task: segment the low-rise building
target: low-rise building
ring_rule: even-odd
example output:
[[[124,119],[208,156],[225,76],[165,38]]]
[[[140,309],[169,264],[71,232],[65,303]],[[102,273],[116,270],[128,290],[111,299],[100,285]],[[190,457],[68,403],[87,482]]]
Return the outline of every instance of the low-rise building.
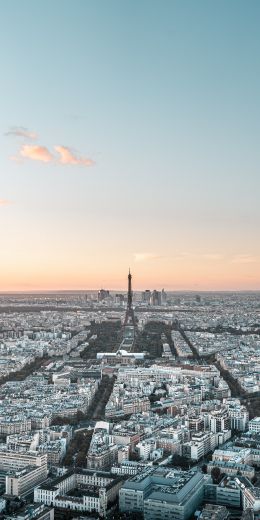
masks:
[[[220,469],[221,473],[225,474],[229,476],[237,475],[241,475],[251,480],[254,478],[255,474],[255,469],[251,466],[246,464],[238,463],[230,461],[215,461],[213,462],[209,462],[207,465],[207,471],[210,475],[212,470],[212,469],[216,467]]]
[[[224,506],[217,505],[211,504],[206,504],[201,513],[199,517],[199,520],[227,520],[229,517],[229,513],[228,509]]]
[[[6,520],[32,520],[30,519],[39,520],[54,520],[54,508],[47,507],[43,504],[29,504],[24,508],[17,513],[13,515],[5,515]]]

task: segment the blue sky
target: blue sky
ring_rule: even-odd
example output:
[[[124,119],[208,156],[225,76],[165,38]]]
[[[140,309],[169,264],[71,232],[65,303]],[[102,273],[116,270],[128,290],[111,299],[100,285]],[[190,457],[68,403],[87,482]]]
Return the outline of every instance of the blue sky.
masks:
[[[68,288],[123,287],[128,266],[132,266],[137,287],[165,287],[173,289],[260,289],[259,265],[260,253],[258,234],[260,215],[259,203],[260,49],[260,5],[258,1],[139,1],[39,0],[9,1],[1,6],[0,35],[1,72],[0,201],[1,237],[5,245],[1,261],[0,290]],[[21,136],[21,127],[31,134]]]

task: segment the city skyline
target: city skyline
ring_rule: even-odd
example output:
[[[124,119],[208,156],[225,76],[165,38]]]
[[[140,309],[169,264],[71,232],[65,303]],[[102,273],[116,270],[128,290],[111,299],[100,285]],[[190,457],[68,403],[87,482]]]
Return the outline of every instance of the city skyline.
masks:
[[[260,4],[255,0],[247,4],[241,0],[215,3],[167,0],[161,5],[153,0],[100,3],[87,1],[26,2],[14,0],[2,5],[0,27],[2,76],[1,95],[0,169],[1,173],[0,201],[1,247],[0,291],[96,290],[101,286],[124,291],[126,270],[130,264],[134,277],[134,290],[165,288],[169,291],[260,290],[260,245],[257,239],[260,220],[258,196],[260,186],[259,175],[260,68],[259,59],[260,44],[259,25]]]

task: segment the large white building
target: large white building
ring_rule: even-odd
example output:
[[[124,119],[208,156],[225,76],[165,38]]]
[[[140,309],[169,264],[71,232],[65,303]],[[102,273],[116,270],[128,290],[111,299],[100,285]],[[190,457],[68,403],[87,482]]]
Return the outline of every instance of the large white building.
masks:
[[[144,514],[144,520],[165,520],[175,518],[179,520],[186,520],[194,513],[203,500],[205,483],[212,481],[208,475],[204,475],[200,472],[191,470],[189,471],[171,470],[161,467],[146,469],[141,473],[127,480],[120,490],[119,495],[119,507],[121,512],[140,512]]]
[[[123,482],[121,478],[106,472],[101,472],[86,470],[77,470],[76,472],[70,471],[50,484],[45,484],[38,486],[34,489],[34,501],[42,503],[46,505],[82,512],[98,512],[101,516],[105,516],[108,505],[114,501],[118,495],[119,490]],[[77,495],[72,491],[77,488]]]

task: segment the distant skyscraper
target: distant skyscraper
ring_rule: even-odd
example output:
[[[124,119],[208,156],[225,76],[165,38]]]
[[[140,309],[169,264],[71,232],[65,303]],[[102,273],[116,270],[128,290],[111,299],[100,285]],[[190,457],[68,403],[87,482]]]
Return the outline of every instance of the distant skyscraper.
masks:
[[[115,297],[115,303],[119,304],[123,304],[124,300],[124,295],[119,293],[120,294],[116,294]]]
[[[161,293],[159,291],[155,290],[152,293],[150,301],[152,306],[157,306],[161,305]]]
[[[98,292],[98,301],[102,301],[108,297],[109,297],[109,290],[100,289]]]
[[[163,287],[161,294],[161,300],[162,304],[165,304],[167,299],[167,294],[164,289]]]
[[[151,291],[147,289],[148,290],[143,291],[142,294],[142,301],[143,303],[147,303],[150,304],[151,292]]]

